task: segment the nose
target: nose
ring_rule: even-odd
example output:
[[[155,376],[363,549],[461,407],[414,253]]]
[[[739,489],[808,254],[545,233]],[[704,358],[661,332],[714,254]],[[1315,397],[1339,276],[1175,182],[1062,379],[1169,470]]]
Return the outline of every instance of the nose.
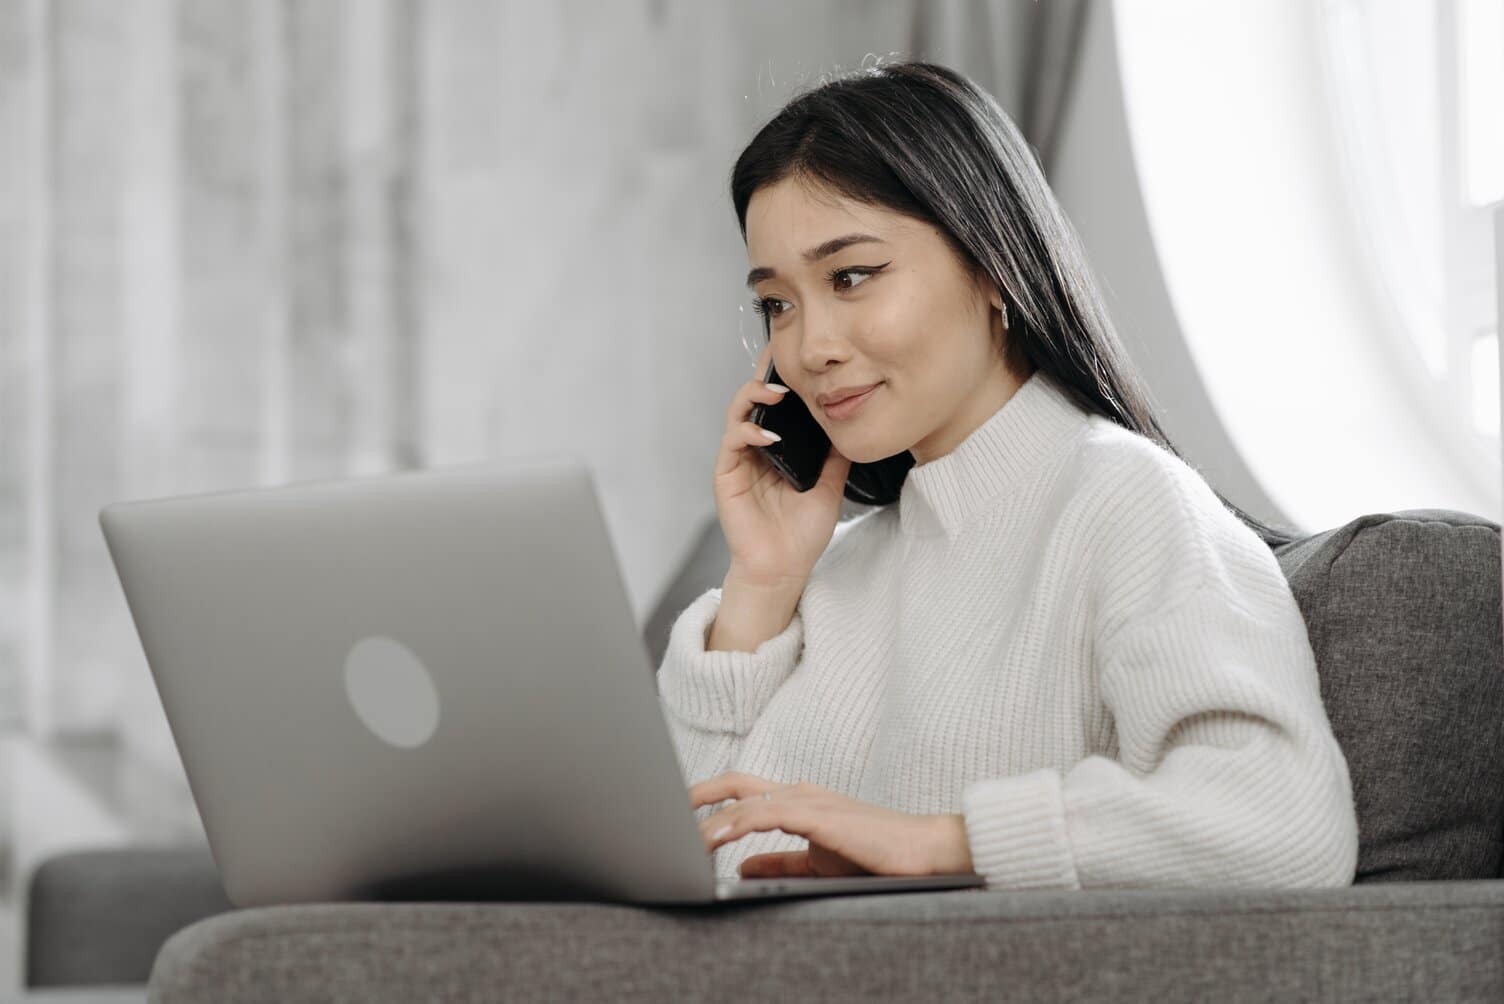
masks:
[[[806,311],[804,330],[799,353],[801,364],[807,372],[821,372],[849,358],[849,341],[836,312],[817,314]]]

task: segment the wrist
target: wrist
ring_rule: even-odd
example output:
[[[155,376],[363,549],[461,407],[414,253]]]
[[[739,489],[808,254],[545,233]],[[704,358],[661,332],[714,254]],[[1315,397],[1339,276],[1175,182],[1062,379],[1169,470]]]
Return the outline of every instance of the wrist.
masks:
[[[790,597],[796,600],[802,594],[807,578],[802,576],[778,576],[767,578],[742,573],[731,567],[723,578],[722,591],[773,599],[786,599]]]
[[[715,618],[707,631],[706,650],[754,652],[761,644],[785,631],[791,622],[802,593],[802,584],[770,585],[749,584],[728,574],[722,586],[720,602]]]
[[[933,871],[937,874],[975,874],[963,814],[943,814],[931,817],[935,824],[935,837],[932,856]]]

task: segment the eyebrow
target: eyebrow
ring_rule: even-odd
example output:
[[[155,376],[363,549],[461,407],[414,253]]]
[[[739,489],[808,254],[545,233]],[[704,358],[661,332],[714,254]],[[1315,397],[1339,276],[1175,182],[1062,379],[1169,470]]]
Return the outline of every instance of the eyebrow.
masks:
[[[802,257],[806,263],[811,263],[834,254],[851,245],[864,242],[886,243],[879,238],[868,234],[854,233],[830,239],[815,247],[803,252]],[[765,279],[777,277],[776,271],[770,267],[755,267],[748,272],[746,284],[749,289]]]

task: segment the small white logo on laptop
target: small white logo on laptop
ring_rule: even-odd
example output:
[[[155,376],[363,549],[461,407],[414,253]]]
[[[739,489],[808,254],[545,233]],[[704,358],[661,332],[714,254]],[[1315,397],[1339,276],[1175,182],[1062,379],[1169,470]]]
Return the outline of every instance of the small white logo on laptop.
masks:
[[[430,672],[408,647],[388,637],[368,636],[352,646],[345,660],[344,677],[347,695],[357,715],[365,726],[380,739],[395,747],[412,748],[427,742],[436,730],[439,716],[438,695]]]

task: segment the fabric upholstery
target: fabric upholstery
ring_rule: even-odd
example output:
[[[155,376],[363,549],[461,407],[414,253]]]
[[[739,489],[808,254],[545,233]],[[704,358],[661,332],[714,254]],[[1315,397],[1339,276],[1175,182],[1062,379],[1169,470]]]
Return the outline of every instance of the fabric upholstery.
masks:
[[[1501,665],[1500,529],[1496,523],[1455,511],[1423,509],[1363,516],[1275,551],[1303,614],[1316,655],[1323,699],[1335,734],[1348,759],[1361,829],[1357,882],[1497,877],[1504,855],[1504,670]]]
[[[178,848],[121,848],[75,851],[49,858],[33,871],[28,885],[24,984],[31,988],[71,985],[107,985],[146,981],[152,959],[168,936],[199,919],[233,909],[222,887],[217,869],[206,845]]]
[[[347,1001],[452,1003],[508,1000],[734,1001],[1006,1000],[1010,1001],[1229,1002],[1284,1000],[1504,1000],[1504,882],[1379,883],[1338,889],[989,892],[985,890],[874,895],[722,906],[657,908],[575,903],[329,904],[257,908],[213,917],[177,933],[164,945],[152,973],[152,1000],[158,1004]]]

